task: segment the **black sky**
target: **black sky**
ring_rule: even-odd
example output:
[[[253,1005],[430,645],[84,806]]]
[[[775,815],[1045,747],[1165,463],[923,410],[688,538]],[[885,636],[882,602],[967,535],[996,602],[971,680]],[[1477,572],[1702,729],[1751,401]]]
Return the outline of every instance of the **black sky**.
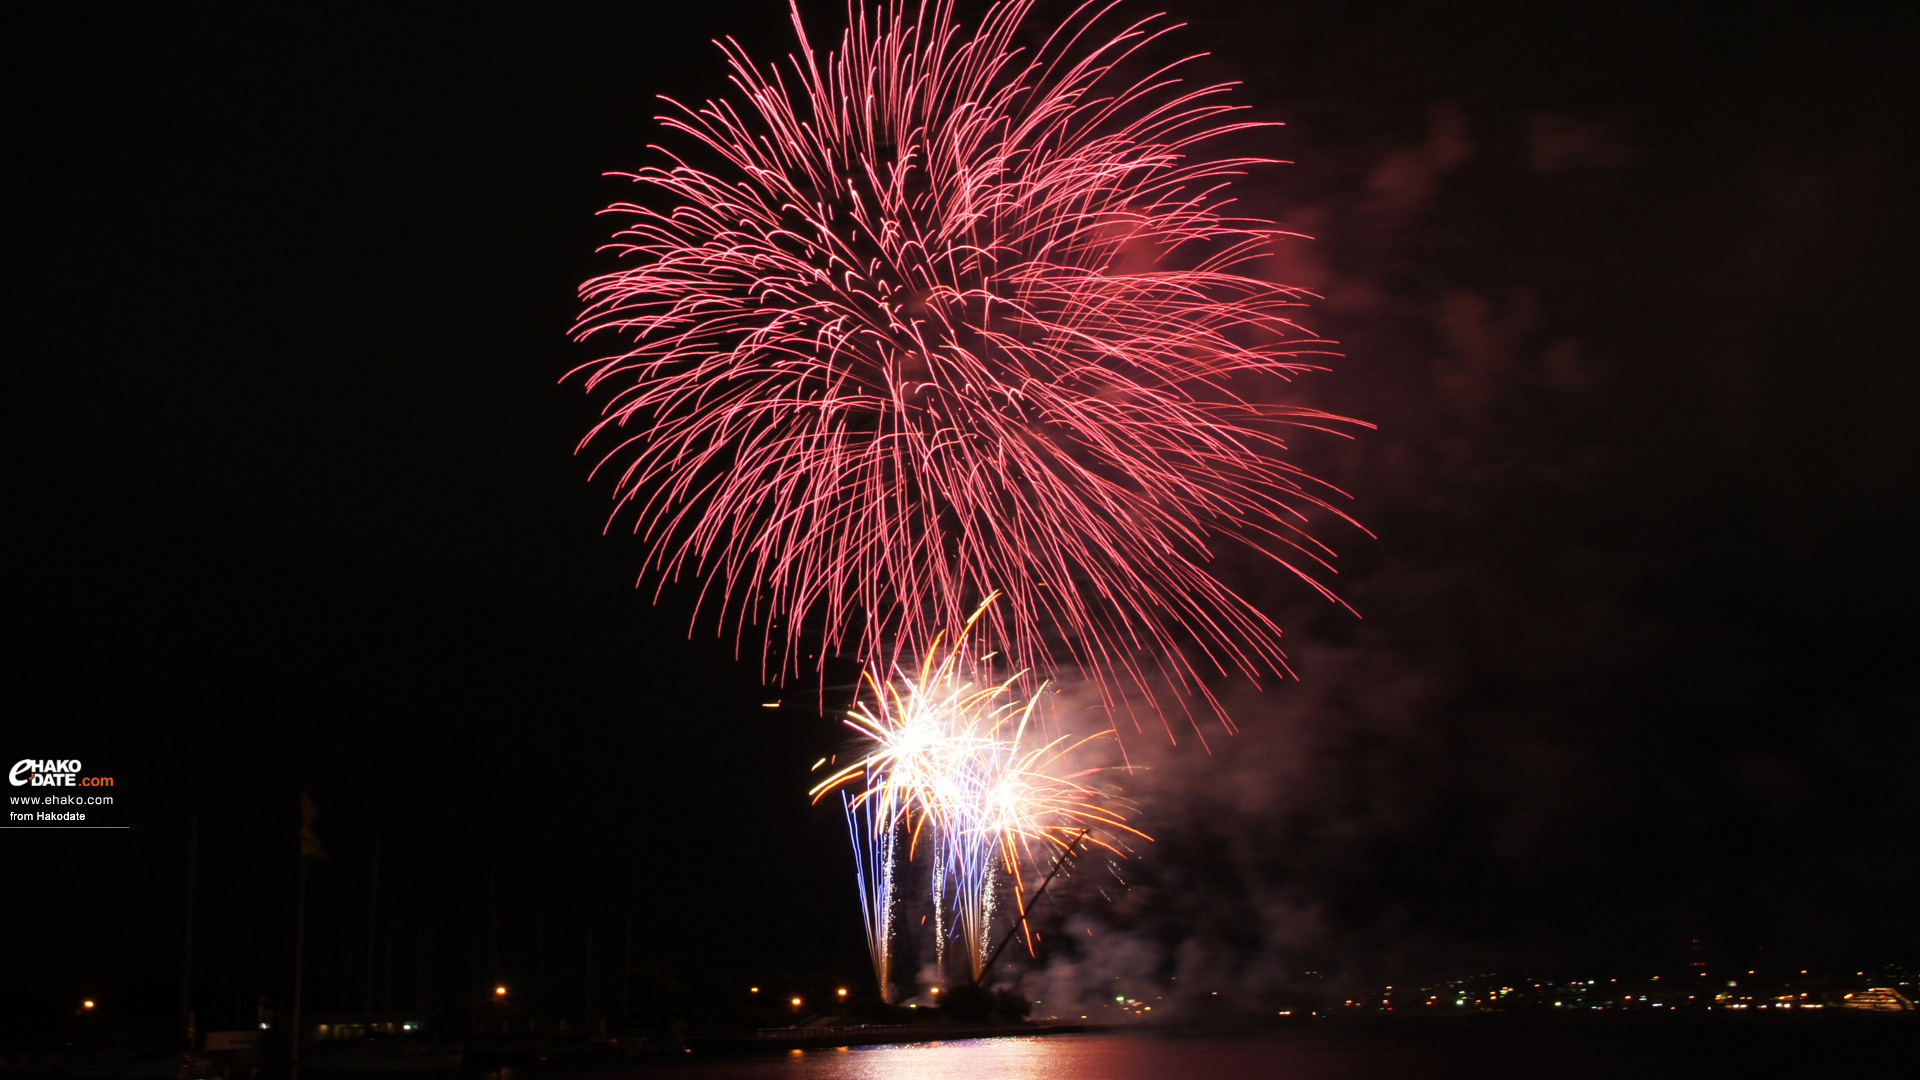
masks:
[[[1313,402],[1381,425],[1355,444],[1302,447],[1379,537],[1338,536],[1352,619],[1255,567],[1240,582],[1285,618],[1304,683],[1231,697],[1244,733],[1203,753],[1138,736],[1149,849],[1132,899],[1088,915],[1164,972],[1335,963],[1366,973],[1670,957],[1691,938],[1839,963],[1915,956],[1916,586],[1913,83],[1892,24],[1818,7],[1243,5],[1178,4],[1199,75],[1239,80],[1256,117],[1287,122],[1259,151],[1295,162],[1249,179],[1244,207],[1318,238],[1283,248],[1270,270],[1327,297],[1309,320],[1347,353],[1305,390]],[[601,532],[608,492],[570,452],[594,405],[559,376],[592,355],[566,341],[578,281],[605,268],[594,211],[626,191],[600,174],[645,162],[656,93],[696,99],[724,89],[716,35],[772,58],[789,40],[778,3],[495,7],[444,5],[61,10],[10,27],[14,272],[7,404],[9,689],[0,756],[78,758],[116,780],[130,832],[7,832],[9,964],[24,1003],[114,983],[163,1003],[176,975],[187,814],[201,815],[207,965],[236,924],[280,930],[289,916],[296,793],[311,790],[331,849],[319,910],[345,925],[380,835],[395,917],[469,936],[493,894],[517,941],[637,920],[645,949],[677,965],[861,968],[839,818],[805,805],[806,767],[839,742],[835,721],[786,707],[709,630],[687,641],[688,596],[633,589],[638,545]],[[837,5],[811,4],[816,39],[838,29]]]

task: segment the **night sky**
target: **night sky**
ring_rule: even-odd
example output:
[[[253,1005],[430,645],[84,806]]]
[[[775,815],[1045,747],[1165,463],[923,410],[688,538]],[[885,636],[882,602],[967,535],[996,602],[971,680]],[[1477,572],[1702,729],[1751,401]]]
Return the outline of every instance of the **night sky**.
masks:
[[[594,211],[630,191],[602,173],[648,163],[657,93],[697,100],[725,90],[715,36],[734,35],[761,59],[785,54],[791,33],[776,1],[689,4],[65,9],[9,25],[13,252],[7,410],[7,692],[0,761],[62,756],[113,778],[123,832],[8,832],[5,1005],[16,1027],[89,993],[162,1016],[177,1002],[189,814],[199,814],[199,977],[230,1003],[286,966],[302,789],[332,858],[313,869],[316,964],[361,950],[376,835],[384,913],[409,980],[423,940],[443,984],[461,981],[490,907],[509,968],[580,963],[586,930],[677,970],[864,970],[839,811],[806,804],[807,768],[845,734],[800,688],[774,689],[706,623],[689,640],[690,592],[635,587],[641,545],[605,522],[611,492],[572,451],[597,407],[564,372],[598,354],[567,339],[579,281],[612,267]],[[1345,490],[1374,537],[1334,532],[1348,614],[1254,564],[1223,571],[1285,624],[1301,683],[1220,687],[1242,732],[1200,740],[1126,731],[1147,845],[1110,903],[1083,873],[1062,904],[1126,974],[1197,975],[1262,990],[1307,967],[1387,980],[1490,969],[1673,964],[1696,937],[1721,956],[1847,966],[1920,957],[1912,826],[1920,806],[1916,608],[1915,166],[1912,67],[1892,24],[1822,6],[1233,4],[1187,0],[1169,55],[1206,51],[1193,77],[1238,81],[1275,165],[1242,185],[1242,209],[1317,238],[1283,245],[1265,270],[1326,297],[1305,320],[1345,353],[1302,388],[1313,404],[1379,424],[1377,433],[1301,444],[1301,461]],[[802,5],[817,41],[838,33],[839,5]]]

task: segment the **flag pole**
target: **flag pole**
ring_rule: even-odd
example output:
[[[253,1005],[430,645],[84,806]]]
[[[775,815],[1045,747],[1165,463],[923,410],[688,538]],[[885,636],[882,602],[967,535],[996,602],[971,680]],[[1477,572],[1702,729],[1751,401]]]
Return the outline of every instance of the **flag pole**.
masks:
[[[304,939],[306,908],[307,855],[303,849],[299,857],[298,882],[298,899],[296,933],[295,977],[291,1042],[292,1047],[290,1080],[298,1080],[299,1075],[304,963]]]
[[[196,1019],[192,1003],[194,905],[197,850],[198,814],[190,815],[187,875],[182,1002],[182,1017],[188,1050],[192,1049],[195,1036]]]
[[[298,1080],[303,1019],[302,1014],[304,979],[304,945],[307,899],[308,862],[310,858],[325,858],[325,853],[312,827],[319,811],[305,791],[300,794],[301,819],[296,932],[296,945],[290,1080]]]

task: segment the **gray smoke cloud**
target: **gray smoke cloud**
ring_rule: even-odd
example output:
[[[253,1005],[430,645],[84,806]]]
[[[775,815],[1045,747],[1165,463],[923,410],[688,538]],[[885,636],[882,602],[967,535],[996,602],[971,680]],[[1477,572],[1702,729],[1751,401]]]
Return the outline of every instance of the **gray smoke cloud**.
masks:
[[[1299,583],[1259,561],[1222,551],[1220,572],[1288,629],[1299,683],[1221,690],[1238,734],[1176,716],[1169,733],[1121,719],[1139,825],[1156,838],[1124,860],[1084,859],[1060,893],[1047,947],[1019,978],[1044,1015],[1116,1014],[1116,994],[1188,1021],[1344,1000],[1363,986],[1511,968],[1665,964],[1697,934],[1716,947],[1835,957],[1920,939],[1915,917],[1838,901],[1847,890],[1898,889],[1907,865],[1891,832],[1841,808],[1865,791],[1910,815],[1919,786],[1911,685],[1895,676],[1914,631],[1892,617],[1914,586],[1890,546],[1914,535],[1915,441],[1894,403],[1920,397],[1911,365],[1892,362],[1894,283],[1911,277],[1898,245],[1914,224],[1899,165],[1857,115],[1834,130],[1789,125],[1704,128],[1646,90],[1566,93],[1565,74],[1479,41],[1437,52],[1379,26],[1351,39],[1295,16],[1321,55],[1282,42],[1262,61],[1245,17],[1211,8],[1193,24],[1216,52],[1209,74],[1241,79],[1260,116],[1295,123],[1247,149],[1300,163],[1251,175],[1242,204],[1288,229],[1262,273],[1321,295],[1303,321],[1342,343],[1331,373],[1301,380],[1297,399],[1380,425],[1351,441],[1302,437],[1298,460],[1354,496],[1349,508],[1379,539],[1320,522],[1343,556],[1333,584],[1359,615],[1303,600]]]

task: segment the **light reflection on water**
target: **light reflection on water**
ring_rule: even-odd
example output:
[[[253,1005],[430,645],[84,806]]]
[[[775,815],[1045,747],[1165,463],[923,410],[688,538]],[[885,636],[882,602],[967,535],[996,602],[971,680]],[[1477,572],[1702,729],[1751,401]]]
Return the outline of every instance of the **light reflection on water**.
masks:
[[[1037,1036],[864,1047],[790,1055],[788,1075],[813,1080],[985,1080],[1004,1077],[1008,1080],[1056,1080],[1085,1075],[1086,1062],[1079,1060],[1092,1041],[1083,1036]],[[1078,1040],[1079,1048],[1068,1045]]]
[[[1842,1016],[1831,1023],[1651,1022],[1590,1024],[1411,1024],[1278,1032],[1253,1036],[1181,1036],[1140,1032],[1016,1037],[816,1050],[767,1057],[689,1058],[620,1071],[601,1080],[980,1080],[1495,1080],[1697,1080],[1720,1076],[1789,1076],[1807,1078],[1835,1075],[1835,1062],[1847,1062],[1855,1075],[1906,1075],[1920,1023],[1857,1024]]]
[[[1084,1034],[966,1040],[799,1051],[777,1058],[689,1064],[671,1070],[680,1077],[737,1080],[1177,1080],[1188,1077],[1258,1077],[1283,1074],[1288,1080],[1329,1080],[1356,1075],[1349,1068],[1313,1053],[1283,1055],[1290,1059],[1277,1073],[1272,1041],[1235,1039],[1175,1040],[1120,1034]]]

